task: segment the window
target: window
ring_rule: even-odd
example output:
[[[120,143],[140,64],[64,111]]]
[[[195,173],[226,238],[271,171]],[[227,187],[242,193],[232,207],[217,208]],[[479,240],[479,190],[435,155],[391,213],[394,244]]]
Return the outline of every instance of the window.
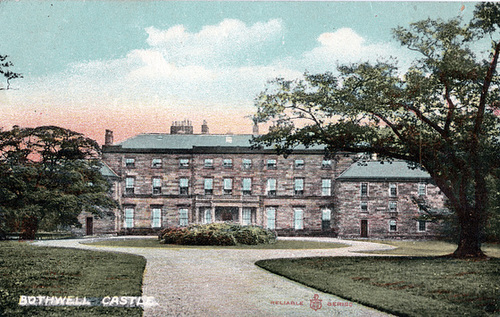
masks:
[[[322,169],[331,169],[332,167],[332,161],[330,160],[323,160],[321,166]]]
[[[179,225],[182,226],[187,226],[188,224],[188,209],[186,208],[183,208],[179,209]]]
[[[361,212],[366,212],[364,213],[368,212],[368,203],[366,202],[361,202],[360,205]]]
[[[276,179],[272,178],[267,180],[267,184],[266,191],[268,196],[276,196]]]
[[[419,183],[418,186],[418,195],[421,196],[422,196],[426,195],[426,184],[424,183]]]
[[[426,223],[428,223],[424,220],[418,220],[417,226],[418,224],[418,229],[416,229],[420,232],[422,232],[426,231]]]
[[[243,208],[242,211],[242,224],[245,225],[250,225],[251,223],[251,209],[249,208]]]
[[[179,162],[179,168],[184,169],[190,168],[189,167],[189,159],[180,159]]]
[[[303,228],[303,210],[301,209],[295,209],[294,212],[294,229],[297,230],[302,230]]]
[[[162,159],[160,158],[156,158],[152,160],[152,167],[155,168],[161,168],[162,166]]]
[[[396,197],[397,195],[397,184],[393,183],[390,183],[389,186],[389,195],[392,197]]]
[[[224,159],[223,162],[223,167],[226,168],[232,168],[233,166],[233,164],[232,159]]]
[[[396,231],[397,231],[397,227],[396,220],[390,220],[389,223],[389,231],[393,232]]]
[[[322,223],[322,230],[325,231],[329,231],[331,228],[331,210],[328,208],[323,208],[321,213]]]
[[[204,162],[204,168],[213,168],[213,159],[205,159]]]
[[[304,193],[304,179],[302,178],[296,178],[294,182],[294,187],[295,191],[294,192],[296,196],[302,196]]]
[[[232,181],[234,181],[230,178],[227,178],[223,179],[223,189],[224,195],[232,195]]]
[[[242,161],[242,165],[244,169],[250,169],[252,166],[252,160],[250,159],[243,159]]]
[[[152,183],[153,183],[152,187],[153,185],[152,191],[153,189],[153,194],[161,194],[162,190],[161,178],[153,178]]]
[[[242,194],[245,195],[251,195],[252,191],[252,179],[250,178],[243,178],[242,183]]]
[[[277,160],[275,159],[271,159],[267,160],[267,168],[270,169],[276,169],[277,167]]]
[[[125,181],[125,193],[128,194],[134,194],[134,185],[135,179],[132,177],[127,177]]]
[[[331,179],[322,179],[322,196],[331,196]]]
[[[180,195],[188,195],[189,193],[189,182],[188,178],[181,178],[180,177],[179,182]]]
[[[361,183],[361,196],[368,196],[368,183]]]
[[[125,166],[129,168],[131,168],[135,167],[135,159],[133,158],[126,158],[125,161]]]
[[[303,169],[305,165],[305,163],[303,159],[299,159],[295,160],[295,168],[298,169]]]
[[[205,208],[204,212],[204,216],[203,221],[205,224],[212,223],[212,216],[211,209],[209,208]]]
[[[157,207],[153,207],[155,208],[152,208],[152,228],[157,228],[161,227],[161,208]]]
[[[267,228],[271,230],[274,230],[276,226],[276,209],[273,207],[268,207],[266,211],[267,215]]]
[[[397,212],[397,202],[393,201],[389,202],[389,212]]]
[[[126,207],[124,211],[124,228],[133,228],[134,224],[134,208],[130,207]]]
[[[205,178],[204,181],[204,194],[207,195],[212,195],[213,193],[213,179],[211,178]]]

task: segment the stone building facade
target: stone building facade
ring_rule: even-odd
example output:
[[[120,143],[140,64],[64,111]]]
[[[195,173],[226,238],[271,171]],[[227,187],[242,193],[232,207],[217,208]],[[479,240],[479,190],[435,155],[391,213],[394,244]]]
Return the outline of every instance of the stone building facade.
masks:
[[[197,223],[208,223],[216,221],[232,221],[244,224],[253,224],[272,229],[283,235],[320,235],[350,237],[379,237],[396,236],[387,223],[393,217],[383,205],[387,198],[383,194],[387,182],[378,179],[358,180],[348,179],[353,167],[353,154],[341,153],[331,159],[326,158],[322,148],[297,149],[288,157],[279,156],[271,149],[250,149],[251,135],[218,135],[208,134],[208,128],[204,122],[203,134],[192,134],[192,127],[180,127],[177,121],[170,134],[141,134],[117,144],[113,143],[112,132],[107,130],[106,143],[103,147],[103,161],[119,180],[116,185],[115,195],[121,207],[114,222],[116,232],[154,231],[164,227],[174,227]],[[400,208],[406,208],[413,211],[395,215],[398,222],[397,237],[413,233],[409,223],[413,221],[415,229],[417,221],[409,219],[415,214],[415,207],[406,207],[403,196],[411,194],[410,184],[417,184],[414,180],[394,179],[399,189]],[[362,213],[359,206],[361,197],[357,188],[361,182],[370,182],[370,206],[368,212]],[[362,233],[360,220],[370,219],[367,234]],[[419,231],[420,236],[433,236],[433,227],[428,225],[424,231]],[[431,184],[428,188],[429,196],[440,196]],[[424,182],[430,182],[428,175],[424,173],[426,178]]]
[[[397,239],[406,238],[418,239],[435,237],[439,234],[440,224],[435,222],[420,220],[423,213],[414,200],[424,201],[436,210],[445,210],[445,197],[433,183],[429,175],[421,169],[410,169],[407,163],[399,161],[391,162],[368,161],[361,164],[354,163],[335,180],[337,184],[335,194],[336,199],[335,230],[339,236],[348,238],[369,237]]]

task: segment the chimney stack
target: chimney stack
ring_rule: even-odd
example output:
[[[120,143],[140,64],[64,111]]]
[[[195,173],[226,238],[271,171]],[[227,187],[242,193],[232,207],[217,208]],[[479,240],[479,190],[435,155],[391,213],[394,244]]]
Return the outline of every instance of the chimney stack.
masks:
[[[174,121],[170,129],[170,134],[193,134],[193,127],[191,121],[190,121],[186,119],[182,121]]]
[[[106,129],[105,134],[105,145],[112,145],[113,143],[113,131]]]
[[[207,124],[207,121],[205,120],[203,120],[203,123],[201,127],[201,133],[204,134],[209,134],[209,128]]]

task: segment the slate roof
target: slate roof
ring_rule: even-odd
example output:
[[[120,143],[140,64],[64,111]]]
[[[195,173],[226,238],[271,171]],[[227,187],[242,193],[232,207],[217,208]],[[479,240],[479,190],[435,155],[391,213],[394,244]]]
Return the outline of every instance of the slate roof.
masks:
[[[194,147],[215,147],[219,146],[242,147],[249,147],[252,135],[223,135],[201,134],[149,134],[140,134],[117,144],[118,145],[125,149],[190,149]]]
[[[373,179],[382,180],[398,179],[411,180],[429,180],[431,177],[426,171],[419,168],[409,168],[408,163],[404,161],[380,162],[382,161],[366,161],[368,162],[359,163],[355,162],[336,179],[341,180],[375,180]]]
[[[107,178],[119,178],[119,176],[104,162],[102,162],[102,165],[100,171],[103,176]]]
[[[116,145],[124,149],[144,150],[147,149],[159,150],[163,149],[186,150],[196,147],[239,147],[248,148],[251,146],[250,142],[253,136],[249,134],[220,135],[214,134],[171,134],[149,133],[140,134],[121,142]],[[314,146],[307,149],[316,150],[321,150],[325,148],[322,146]],[[305,147],[300,146],[295,149],[305,149]],[[272,149],[272,147],[266,147],[266,149]]]

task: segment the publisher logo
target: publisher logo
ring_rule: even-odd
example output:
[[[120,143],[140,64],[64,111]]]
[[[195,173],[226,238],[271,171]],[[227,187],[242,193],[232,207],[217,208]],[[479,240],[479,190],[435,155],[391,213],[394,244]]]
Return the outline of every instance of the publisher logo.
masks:
[[[316,311],[322,308],[322,300],[320,299],[318,294],[316,294],[312,297],[314,298],[310,300],[310,308]]]

